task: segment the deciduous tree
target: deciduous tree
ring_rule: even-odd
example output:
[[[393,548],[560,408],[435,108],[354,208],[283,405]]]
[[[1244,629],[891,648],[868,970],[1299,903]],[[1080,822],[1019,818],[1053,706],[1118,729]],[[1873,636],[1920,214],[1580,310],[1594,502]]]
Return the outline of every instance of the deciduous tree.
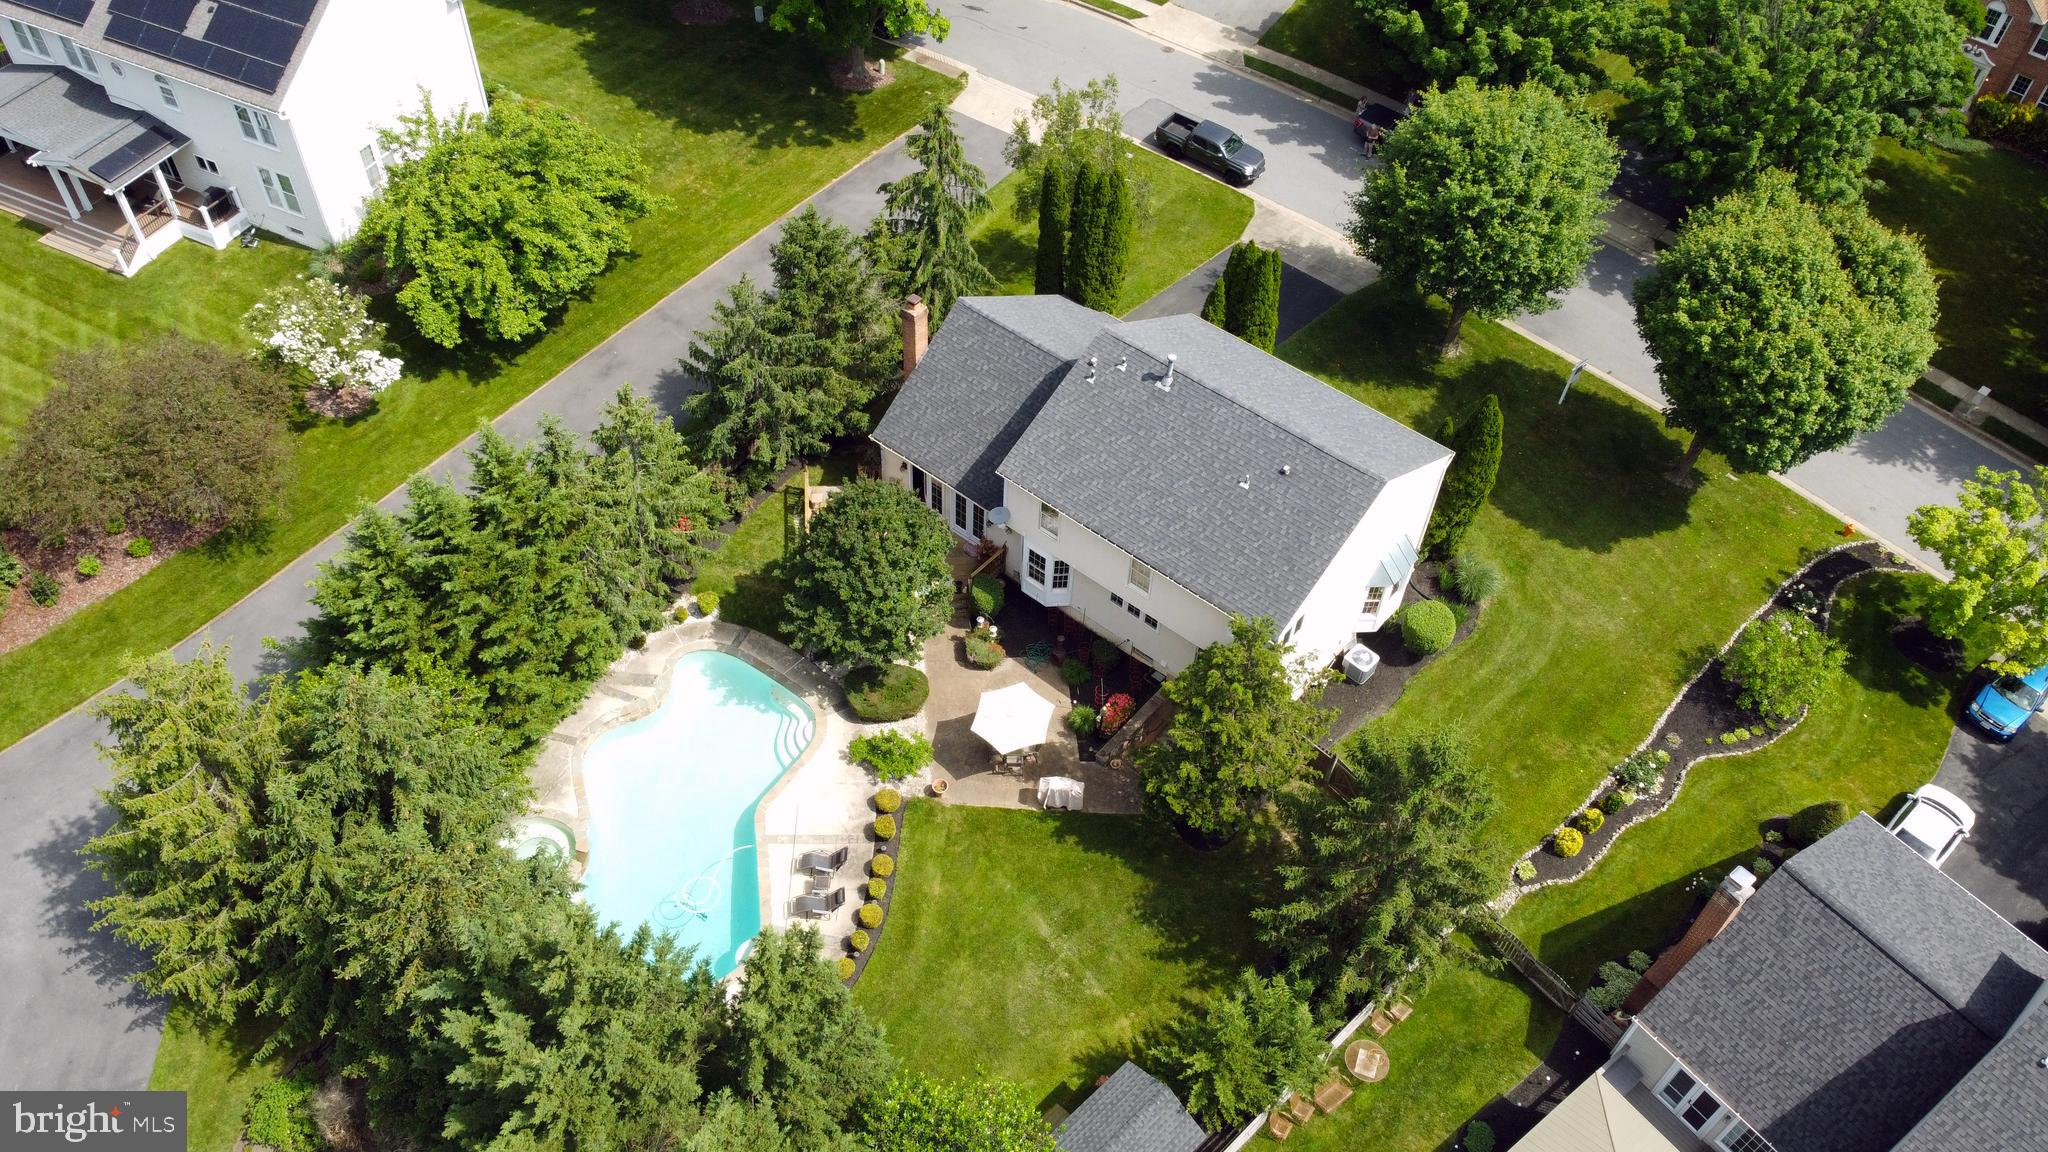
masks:
[[[1847,653],[1816,625],[1798,612],[1777,611],[1748,625],[1723,659],[1727,677],[1741,688],[1740,704],[1771,721],[1788,721],[1823,697],[1832,676],[1843,666]]]
[[[1066,194],[1071,196],[1074,175],[1085,165],[1121,169],[1129,176],[1129,145],[1124,136],[1117,79],[1113,74],[1071,88],[1055,77],[1049,90],[1035,98],[1029,111],[1019,114],[1004,148],[1004,159],[1020,177],[1015,209],[1020,223],[1044,209],[1044,175],[1053,169],[1064,169],[1067,182]]]
[[[1655,152],[1672,156],[1666,171],[1693,197],[1704,200],[1747,186],[1771,168],[1792,171],[1805,195],[1827,202],[1849,202],[1860,194],[1876,138],[1882,134],[1913,138],[1953,120],[1953,113],[1967,105],[1976,79],[1959,46],[1983,17],[1980,5],[1943,0],[1823,0],[1797,5],[1770,0],[1676,0],[1660,7],[1632,53],[1642,79],[1635,128]]]
[[[1605,80],[1597,58],[1602,51],[1624,41],[1637,15],[1637,4],[1604,0],[1549,0],[1535,4],[1498,0],[1360,0],[1366,24],[1439,83],[1450,84],[1464,76],[1490,85],[1534,80],[1561,91],[1583,93]]]
[[[1275,628],[1270,620],[1232,617],[1232,639],[1207,646],[1160,690],[1176,708],[1164,737],[1138,754],[1144,792],[1188,831],[1214,844],[1236,835],[1268,796],[1305,777],[1331,713],[1315,705],[1320,688],[1312,683],[1300,697],[1295,692],[1303,670],[1288,667],[1287,649],[1274,638]]]
[[[1235,1128],[1273,1105],[1283,1091],[1311,1092],[1329,1050],[1308,1004],[1282,976],[1262,978],[1247,968],[1226,994],[1212,1001],[1201,1015],[1185,1019],[1164,1056],[1191,1115],[1212,1132]]]
[[[1014,1083],[991,1077],[942,1081],[904,1072],[891,1080],[886,1091],[866,1109],[865,1135],[874,1152],[1055,1152],[1052,1130],[1040,1116],[1039,1109]]]
[[[2048,476],[1995,471],[1980,466],[1974,479],[1965,482],[1955,505],[1924,505],[1909,518],[1909,530],[1917,543],[1935,553],[1953,576],[1945,583],[1932,583],[1922,592],[1928,626],[1939,635],[1955,639],[1980,631],[1994,652],[1993,671],[2023,675],[2048,663],[2048,524],[2044,524],[2043,492],[2048,490]]]
[[[1344,741],[1340,751],[1358,784],[1358,795],[1345,800],[1312,793],[1285,807],[1292,857],[1278,869],[1286,899],[1254,913],[1262,940],[1285,956],[1289,975],[1312,982],[1328,1015],[1339,1015],[1347,1001],[1426,981],[1452,945],[1448,935],[1498,890],[1499,883],[1477,841],[1479,830],[1496,808],[1495,798],[1463,748],[1442,733],[1400,739],[1369,728]]]
[[[403,159],[390,167],[385,187],[370,199],[351,247],[358,257],[378,259],[402,286],[395,299],[423,337],[449,349],[473,338],[504,342],[523,340],[542,330],[552,315],[588,289],[615,258],[631,250],[630,224],[653,207],[644,163],[630,147],[554,106],[500,91],[486,115],[467,110],[440,119],[429,100],[382,137],[382,146]]]
[[[1924,372],[1935,345],[1936,287],[1917,240],[1881,227],[1859,204],[1821,210],[1801,197],[1785,173],[1769,173],[1747,191],[1731,194],[1695,213],[1635,292],[1639,328],[1658,365],[1671,425],[1694,432],[1681,474],[1707,445],[1720,449],[1739,469],[1782,471],[1880,425],[1902,406],[1909,385]]]
[[[943,521],[905,488],[881,480],[855,480],[818,511],[786,565],[787,594],[784,601],[790,629],[801,648],[818,651],[834,663],[873,664],[912,659],[942,627],[950,609],[951,573],[946,560],[953,541]]]
[[[777,0],[770,18],[770,26],[778,31],[800,34],[828,53],[839,53],[850,67],[866,67],[866,45],[879,22],[891,37],[921,35],[944,41],[951,27],[936,4],[920,0]]]
[[[1577,281],[1602,232],[1607,190],[1618,172],[1618,152],[1590,114],[1537,83],[1513,88],[1483,88],[1463,79],[1450,89],[1435,91],[1379,147],[1380,166],[1369,171],[1353,202],[1352,240],[1388,276],[1444,298],[1451,310],[1443,350],[1454,353],[1467,313],[1493,318],[1557,307],[1554,295]]]
[[[934,324],[939,323],[958,297],[991,290],[995,282],[975,253],[970,236],[973,224],[990,210],[986,178],[980,167],[968,160],[946,105],[934,103],[904,146],[919,168],[902,178],[881,185],[885,206],[868,235],[870,254],[894,296],[917,294],[928,304]]]
[[[1477,409],[1445,440],[1455,453],[1444,480],[1425,538],[1424,547],[1442,559],[1459,553],[1465,535],[1488,499],[1497,479],[1503,449],[1504,423],[1497,397],[1491,394],[1482,399]]]

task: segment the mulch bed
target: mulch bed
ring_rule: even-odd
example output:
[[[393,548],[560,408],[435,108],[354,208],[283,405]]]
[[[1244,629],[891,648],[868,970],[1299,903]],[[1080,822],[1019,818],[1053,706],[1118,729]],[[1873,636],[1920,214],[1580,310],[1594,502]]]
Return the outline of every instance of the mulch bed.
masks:
[[[903,838],[909,809],[907,805],[896,811],[897,833],[896,838],[887,842],[871,840],[873,851],[870,858],[886,853],[896,859],[895,869],[888,879],[884,896],[877,903],[882,907],[884,915],[881,926],[869,930],[869,948],[857,954],[853,954],[855,965],[854,972],[845,982],[849,988],[857,983],[872,958],[880,948],[883,936],[890,924],[890,912],[904,865],[902,853]],[[865,885],[870,875],[867,863],[861,864],[861,878],[856,889],[865,904]],[[855,928],[860,927],[856,919]]]
[[[858,93],[874,91],[892,82],[895,77],[881,61],[868,61],[857,63],[849,59],[833,63],[829,69],[830,81],[836,90]]]
[[[206,531],[159,524],[137,524],[127,532],[110,535],[93,533],[90,542],[73,541],[55,549],[40,548],[29,533],[19,530],[0,532],[0,546],[23,563],[28,572],[11,594],[0,594],[0,654],[26,646],[50,631],[81,610],[130,585],[177,551],[200,543],[210,534]],[[48,608],[35,604],[28,595],[29,576],[37,572],[48,572],[62,588],[59,600]],[[126,555],[126,545],[137,535],[147,536],[153,546],[152,555],[136,558]],[[78,559],[89,554],[101,558],[101,571],[91,578],[77,575]]]
[[[1424,665],[1442,655],[1418,656],[1406,649],[1399,626],[1390,622],[1364,639],[1364,644],[1378,654],[1382,661],[1375,672],[1362,686],[1341,678],[1326,689],[1321,704],[1338,712],[1324,741],[1325,748],[1334,749],[1337,743],[1367,722],[1390,711],[1405,690],[1407,683]],[[1409,585],[1409,604],[1419,599],[1439,600],[1451,606],[1461,617],[1450,651],[1470,637],[1478,625],[1481,608],[1460,603],[1442,588],[1440,566],[1430,561],[1418,566]]]
[[[1579,855],[1564,859],[1544,845],[1523,857],[1534,865],[1535,875],[1529,880],[1512,879],[1508,895],[1514,897],[1538,887],[1576,879],[1591,869],[1626,828],[1661,811],[1675,796],[1689,767],[1705,759],[1750,752],[1769,744],[1796,725],[1797,720],[1772,728],[1738,704],[1739,691],[1724,675],[1719,655],[1683,690],[1677,702],[1641,748],[1667,752],[1670,757],[1656,788],[1621,810],[1608,814],[1603,826],[1588,836]],[[1768,605],[1769,610],[1818,612],[1817,624],[1826,627],[1826,612],[1838,588],[1848,579],[1874,570],[1901,571],[1908,569],[1872,542],[1832,550],[1813,561],[1778,588]],[[1725,736],[1746,728],[1755,733],[1745,739],[1730,741]],[[1611,777],[1601,783],[1600,795],[1615,786]]]

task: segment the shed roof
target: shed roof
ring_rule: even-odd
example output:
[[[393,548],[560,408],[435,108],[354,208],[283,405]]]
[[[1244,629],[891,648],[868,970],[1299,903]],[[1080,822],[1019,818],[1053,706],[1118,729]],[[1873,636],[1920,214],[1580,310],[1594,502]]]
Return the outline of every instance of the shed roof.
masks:
[[[1058,1147],[1066,1152],[1191,1152],[1204,1142],[1206,1134],[1185,1111],[1170,1089],[1127,1060],[1069,1116],[1055,1136]]]

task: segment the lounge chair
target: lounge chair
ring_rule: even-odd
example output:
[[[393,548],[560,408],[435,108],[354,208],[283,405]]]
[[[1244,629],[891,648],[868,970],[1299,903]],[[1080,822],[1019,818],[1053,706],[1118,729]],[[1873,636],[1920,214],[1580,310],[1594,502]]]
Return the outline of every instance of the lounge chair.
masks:
[[[808,917],[817,918],[829,915],[844,905],[846,901],[846,891],[843,887],[834,889],[829,893],[815,893],[796,897],[793,903],[793,910],[797,913]]]
[[[1314,1098],[1316,1108],[1326,1115],[1332,1113],[1352,1096],[1353,1091],[1345,1082],[1342,1077],[1333,1075],[1318,1088]]]
[[[832,875],[847,862],[850,852],[850,847],[842,846],[833,852],[815,851],[803,853],[799,861],[799,870],[821,877],[827,877]]]

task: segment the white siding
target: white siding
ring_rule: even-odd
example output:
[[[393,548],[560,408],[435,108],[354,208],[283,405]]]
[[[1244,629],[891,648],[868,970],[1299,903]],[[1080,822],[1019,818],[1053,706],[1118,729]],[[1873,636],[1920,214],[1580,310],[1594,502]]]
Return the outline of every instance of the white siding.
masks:
[[[1398,551],[1404,539],[1419,547],[1449,461],[1445,460],[1389,481],[1308,595],[1296,616],[1298,623],[1291,643],[1298,657],[1306,658],[1314,669],[1328,666],[1353,643],[1358,632],[1377,630],[1400,605],[1406,586],[1390,589],[1375,618],[1362,615],[1368,588],[1372,586],[1380,563]],[[1275,625],[1284,631],[1292,621],[1277,621]]]

